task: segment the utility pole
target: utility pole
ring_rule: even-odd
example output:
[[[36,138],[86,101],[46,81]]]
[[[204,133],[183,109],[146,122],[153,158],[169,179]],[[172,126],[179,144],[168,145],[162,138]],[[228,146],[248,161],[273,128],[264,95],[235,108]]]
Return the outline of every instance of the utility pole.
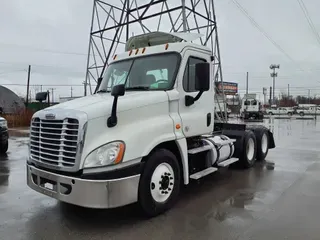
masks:
[[[271,108],[272,102],[272,88],[270,85],[269,99],[269,104]]]
[[[310,105],[310,91],[312,90],[308,89],[308,102]]]
[[[288,83],[288,99],[290,99],[290,85]]]
[[[84,86],[84,96],[87,96],[87,82],[85,81],[83,82]]]
[[[267,88],[263,87],[264,103],[265,106],[267,103]]]
[[[29,99],[29,94],[30,80],[31,66],[32,65],[29,65],[28,70],[27,85],[27,89],[26,104],[27,108],[28,107]]]
[[[54,92],[55,88],[51,88],[48,90],[51,90],[51,102],[53,105],[54,101]]]
[[[246,78],[246,95],[248,95],[248,82],[249,74],[247,71]]]
[[[272,101],[274,105],[275,102],[275,78],[279,75],[276,73],[276,69],[280,69],[280,65],[278,64],[279,65],[273,64],[271,64],[270,67],[271,71],[272,69],[273,71],[270,75],[273,79],[273,92]]]
[[[70,90],[71,92],[71,99],[73,96],[73,90],[72,85]]]

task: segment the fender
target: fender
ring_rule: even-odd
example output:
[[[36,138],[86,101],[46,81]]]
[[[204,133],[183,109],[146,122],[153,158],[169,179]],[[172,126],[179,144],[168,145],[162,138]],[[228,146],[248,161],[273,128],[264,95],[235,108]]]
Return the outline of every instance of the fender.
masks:
[[[182,138],[175,141],[178,147],[180,154],[183,171],[184,183],[185,185],[189,184],[189,173],[188,156],[188,151],[186,138]]]

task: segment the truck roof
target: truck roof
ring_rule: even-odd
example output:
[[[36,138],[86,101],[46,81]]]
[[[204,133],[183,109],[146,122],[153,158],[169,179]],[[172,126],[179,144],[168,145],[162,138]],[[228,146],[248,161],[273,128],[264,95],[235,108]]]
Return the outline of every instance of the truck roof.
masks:
[[[201,34],[185,32],[174,32],[170,33],[162,32],[152,32],[144,34],[143,34],[131,37],[126,43],[125,50],[125,51],[129,51],[135,49],[165,44],[169,43],[184,42],[182,41],[190,42],[202,37],[203,35]]]
[[[115,55],[111,62],[114,62],[128,59],[138,57],[167,52],[176,52],[180,53],[184,48],[189,47],[211,54],[211,49],[206,46],[190,42],[202,36],[200,34],[188,33],[173,33],[153,32],[149,33],[133,37],[128,40],[126,44],[126,51]]]

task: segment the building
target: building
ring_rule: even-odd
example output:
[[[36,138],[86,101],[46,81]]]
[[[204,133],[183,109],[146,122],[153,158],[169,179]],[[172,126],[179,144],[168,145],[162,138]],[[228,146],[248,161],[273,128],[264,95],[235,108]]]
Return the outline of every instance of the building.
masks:
[[[25,109],[25,106],[23,100],[17,95],[14,92],[7,88],[0,85],[0,111],[1,109],[3,113],[13,113],[18,112]]]

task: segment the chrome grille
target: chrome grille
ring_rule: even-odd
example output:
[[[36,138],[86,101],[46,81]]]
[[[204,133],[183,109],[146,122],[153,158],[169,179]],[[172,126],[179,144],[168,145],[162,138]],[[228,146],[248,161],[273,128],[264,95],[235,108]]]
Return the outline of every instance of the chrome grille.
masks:
[[[67,118],[63,120],[44,120],[39,118],[35,118],[31,121],[30,138],[30,155],[33,160],[52,165],[59,166],[68,167],[72,167],[75,165],[76,159],[78,141],[79,125],[79,120],[71,118]]]

